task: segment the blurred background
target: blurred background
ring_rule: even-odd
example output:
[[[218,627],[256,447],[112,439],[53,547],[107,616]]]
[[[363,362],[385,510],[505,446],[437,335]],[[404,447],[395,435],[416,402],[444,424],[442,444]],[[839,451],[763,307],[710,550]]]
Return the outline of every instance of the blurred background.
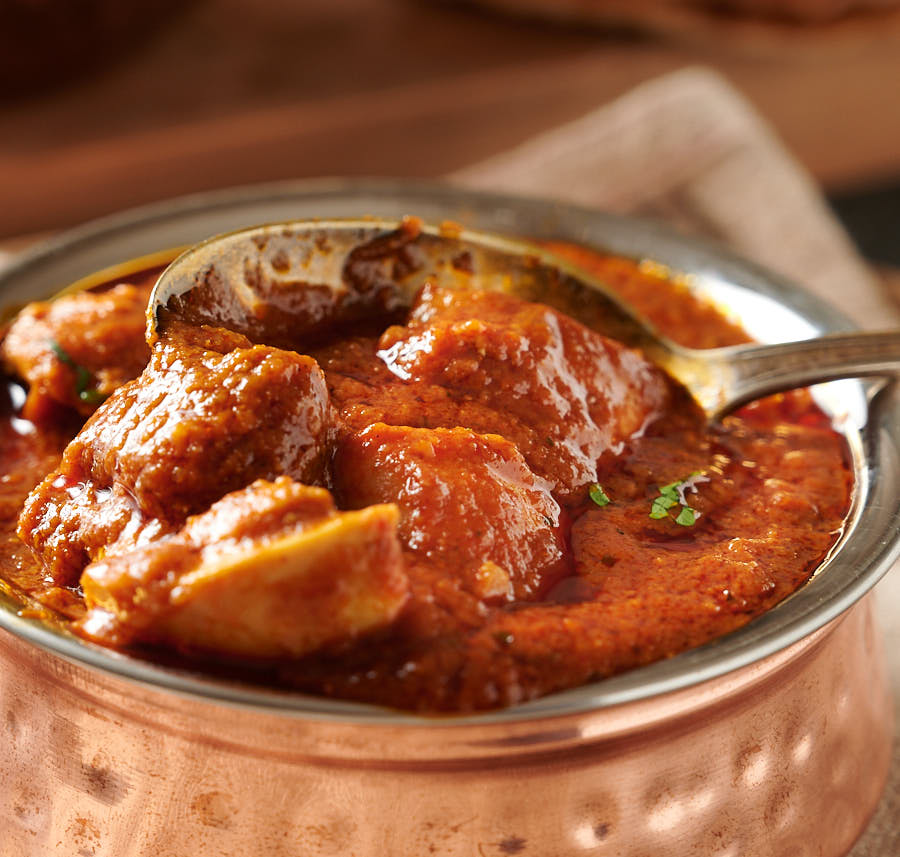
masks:
[[[488,157],[608,102],[648,79],[694,64],[715,68],[749,99],[819,184],[865,254],[878,263],[900,266],[900,3],[892,0],[490,0],[481,3],[428,0],[171,0],[0,0],[0,240],[6,247],[96,216],[179,194],[259,181],[329,175],[438,176]]]

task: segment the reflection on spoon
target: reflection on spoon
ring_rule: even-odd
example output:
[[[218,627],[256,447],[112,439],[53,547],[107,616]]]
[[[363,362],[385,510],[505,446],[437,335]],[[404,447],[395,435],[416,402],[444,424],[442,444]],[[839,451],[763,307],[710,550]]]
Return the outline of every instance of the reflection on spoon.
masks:
[[[148,340],[153,343],[171,318],[227,327],[255,340],[288,347],[309,343],[333,325],[361,321],[375,312],[389,315],[410,304],[421,287],[429,282],[444,288],[501,291],[555,307],[605,335],[642,351],[689,390],[709,419],[718,419],[741,405],[771,393],[841,378],[896,375],[900,369],[900,332],[834,334],[797,342],[700,350],[681,347],[659,333],[598,280],[534,244],[448,225],[428,226],[413,218],[399,220],[367,219],[293,221],[255,227],[212,238],[186,251],[167,268],[155,286],[148,309]]]

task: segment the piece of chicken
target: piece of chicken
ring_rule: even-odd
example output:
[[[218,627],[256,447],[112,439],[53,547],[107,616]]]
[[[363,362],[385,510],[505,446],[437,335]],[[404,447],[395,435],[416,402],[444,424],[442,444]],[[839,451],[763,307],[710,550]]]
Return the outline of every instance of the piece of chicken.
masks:
[[[407,581],[396,527],[399,515],[396,505],[378,505],[354,512],[336,512],[329,492],[281,477],[272,482],[258,481],[217,501],[203,514],[189,518],[181,530],[143,547],[88,565],[81,578],[88,613],[79,626],[84,634],[109,646],[141,641],[222,654],[266,658],[299,656],[324,646],[343,643],[392,621],[407,598]]]
[[[125,551],[178,529],[189,515],[205,511],[215,500],[256,480],[285,474],[304,483],[321,482],[329,449],[331,409],[323,374],[312,358],[273,348],[250,345],[244,337],[224,331],[201,328],[183,340],[163,340],[155,345],[148,367],[139,378],[119,389],[94,415],[65,450],[61,464],[29,496],[19,520],[18,536],[29,545],[57,585],[73,585],[86,564],[104,555]]]
[[[640,434],[669,403],[672,389],[666,375],[637,353],[550,308],[497,292],[459,292],[427,286],[422,290],[405,327],[391,327],[381,337],[378,354],[399,381],[425,388],[421,398],[434,404],[422,413],[423,425],[466,425],[481,433],[497,433],[514,442],[533,471],[562,495],[577,491],[596,480],[597,462],[606,454],[618,455],[632,437]],[[393,422],[389,388],[383,394],[383,422]],[[370,413],[380,402],[378,390],[366,398]],[[433,391],[437,388],[445,391],[443,403]]]
[[[145,340],[145,313],[150,287],[121,284],[103,291],[87,291],[65,296],[49,302],[34,302],[24,308],[11,325],[0,346],[0,357],[7,368],[26,382],[30,388],[23,415],[37,421],[55,404],[70,407],[87,417],[118,387],[139,375],[149,359],[149,350]]]
[[[532,473],[513,443],[495,435],[480,435],[468,429],[423,429],[375,424],[360,432],[346,435],[338,444],[334,462],[335,492],[343,506],[360,507],[375,503],[396,503],[401,510],[400,535],[410,550],[461,579],[466,589],[483,600],[534,600],[547,584],[564,573],[560,508],[549,492],[549,486]]]

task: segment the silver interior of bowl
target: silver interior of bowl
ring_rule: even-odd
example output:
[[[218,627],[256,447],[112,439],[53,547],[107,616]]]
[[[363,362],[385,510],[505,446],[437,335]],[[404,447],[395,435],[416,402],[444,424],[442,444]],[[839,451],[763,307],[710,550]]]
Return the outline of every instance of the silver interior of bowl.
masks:
[[[728,310],[760,341],[799,339],[853,326],[842,315],[798,287],[710,243],[684,238],[662,226],[553,202],[463,190],[439,184],[388,180],[321,180],[249,187],[191,196],[96,221],[34,248],[0,274],[0,305],[44,297],[96,270],[168,247],[178,247],[245,226],[288,219],[371,215],[394,218],[413,213],[428,221],[453,220],[473,227],[517,236],[569,240],[635,258],[650,258],[689,278],[692,287]],[[840,541],[807,585],[775,608],[738,631],[670,659],[608,679],[497,712],[455,718],[455,723],[496,722],[572,713],[633,701],[691,686],[757,661],[799,640],[843,613],[876,583],[900,553],[900,398],[896,385],[842,381],[817,388],[816,396],[848,438],[857,478],[853,506]],[[19,604],[0,594],[0,626],[64,658],[163,689],[235,705],[276,710],[292,716],[390,724],[433,725],[434,720],[387,709],[241,685],[155,665],[93,645],[18,614]]]

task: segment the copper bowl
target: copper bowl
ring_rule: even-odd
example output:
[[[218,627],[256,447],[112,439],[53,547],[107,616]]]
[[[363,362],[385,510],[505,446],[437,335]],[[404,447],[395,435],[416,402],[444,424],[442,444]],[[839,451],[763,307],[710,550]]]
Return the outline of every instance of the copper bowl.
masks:
[[[744,628],[703,647],[639,670],[512,708],[475,716],[429,718],[368,706],[251,687],[150,664],[89,644],[20,615],[13,599],[0,600],[0,722],[6,739],[0,769],[0,857],[76,854],[103,857],[216,855],[415,857],[431,854],[485,857],[607,854],[739,857],[756,854],[836,857],[845,852],[867,821],[881,792],[889,762],[892,716],[883,652],[867,593],[900,552],[900,489],[890,477],[900,462],[900,400],[894,387],[842,381],[819,389],[819,398],[844,428],[856,472],[856,489],[845,533],[809,583],[779,606]],[[42,296],[105,266],[252,223],[312,216],[417,214],[429,220],[451,219],[495,231],[576,241],[634,257],[648,256],[690,276],[693,286],[732,312],[761,340],[797,338],[849,326],[841,316],[802,291],[712,246],[680,238],[656,226],[553,203],[457,190],[440,185],[386,181],[326,181],[258,187],[190,197],[99,221],[33,250],[0,276],[3,303]]]

